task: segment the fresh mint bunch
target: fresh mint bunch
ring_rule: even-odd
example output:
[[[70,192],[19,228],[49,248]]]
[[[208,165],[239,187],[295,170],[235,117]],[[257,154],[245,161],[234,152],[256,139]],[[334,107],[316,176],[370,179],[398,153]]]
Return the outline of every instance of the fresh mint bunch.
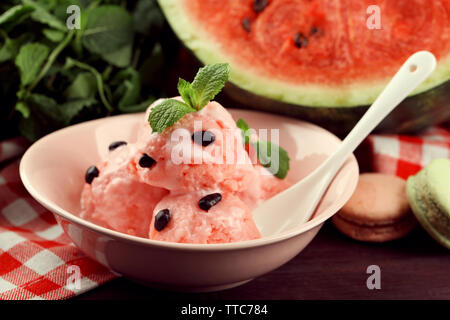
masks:
[[[287,151],[282,148],[276,144],[269,141],[265,141],[261,140],[257,141],[250,141],[250,126],[242,119],[237,120],[237,126],[240,130],[241,128],[244,145],[250,144],[255,149],[258,160],[261,165],[266,168],[275,176],[280,179],[284,179],[289,171],[290,167],[289,161],[290,161]],[[279,162],[278,169],[275,173],[272,168],[272,149],[274,149],[275,153],[278,153],[278,160]]]
[[[0,139],[16,135],[18,131],[29,140],[33,141],[50,132],[75,123],[114,114],[144,111],[157,97],[165,94],[165,86],[171,63],[177,48],[166,39],[171,36],[165,28],[165,20],[156,0],[138,0],[134,1],[112,0],[0,0],[0,94],[2,101],[0,112]],[[70,4],[80,7],[80,29],[69,29],[66,24],[71,15],[66,12]]]
[[[187,113],[199,111],[204,107],[221,91],[228,79],[230,68],[228,63],[219,63],[206,66],[200,69],[192,83],[180,78],[178,84],[178,91],[184,102],[173,99],[166,99],[151,110],[148,120],[153,131],[154,132],[162,133],[167,128],[173,125]]]

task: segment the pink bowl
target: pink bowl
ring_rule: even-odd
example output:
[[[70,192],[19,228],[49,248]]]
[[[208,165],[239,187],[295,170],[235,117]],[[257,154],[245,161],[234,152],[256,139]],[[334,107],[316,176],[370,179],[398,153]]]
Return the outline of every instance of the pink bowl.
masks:
[[[104,228],[82,219],[74,214],[80,211],[80,196],[84,181],[84,174],[87,167],[105,157],[110,143],[118,140],[135,141],[139,125],[142,121],[143,114],[134,114],[111,117],[83,123],[60,130],[43,138],[31,146],[23,156],[20,167],[20,175],[26,188],[34,198],[53,213],[65,232],[82,251],[95,260],[116,272],[136,281],[153,286],[169,288],[181,291],[212,291],[236,286],[275,269],[292,259],[310,243],[325,221],[340,209],[352,195],[358,180],[358,166],[354,155],[350,157],[337,175],[310,221],[284,233],[255,240],[224,244],[184,244],[164,242],[135,237]],[[254,128],[280,129],[280,143],[289,153],[291,160],[291,169],[287,178],[293,183],[304,177],[315,168],[338,147],[341,141],[331,133],[315,125],[293,119],[257,112],[230,109],[234,119],[243,118]]]

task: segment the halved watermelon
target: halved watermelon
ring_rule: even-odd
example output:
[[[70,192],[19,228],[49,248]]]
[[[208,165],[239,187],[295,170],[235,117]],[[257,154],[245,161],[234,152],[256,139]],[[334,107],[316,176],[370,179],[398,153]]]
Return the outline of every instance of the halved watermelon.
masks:
[[[231,65],[230,81],[235,85],[228,86],[228,92],[238,101],[250,107],[297,116],[311,120],[339,132],[348,131],[356,122],[374,100],[407,57],[418,50],[430,50],[438,59],[438,67],[429,79],[425,82],[382,124],[381,128],[390,131],[405,131],[418,130],[429,125],[450,118],[450,22],[450,0],[214,0],[158,0],[169,22],[179,37],[204,64],[228,61]],[[376,12],[366,12],[370,5],[378,5],[381,29],[369,29],[368,22]]]

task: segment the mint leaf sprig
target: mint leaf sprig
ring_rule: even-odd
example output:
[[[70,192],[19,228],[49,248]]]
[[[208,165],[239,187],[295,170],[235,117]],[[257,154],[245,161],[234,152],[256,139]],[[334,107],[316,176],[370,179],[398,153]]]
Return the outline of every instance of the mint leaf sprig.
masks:
[[[259,162],[262,166],[266,168],[275,176],[280,179],[284,179],[287,175],[290,168],[290,159],[286,150],[276,144],[269,141],[260,140],[256,141],[250,141],[251,127],[241,118],[235,123],[239,129],[241,129],[244,145],[250,144],[256,150],[256,154]],[[272,147],[277,154],[278,152],[278,169],[275,173],[272,167]],[[262,149],[266,152],[261,152]]]
[[[198,111],[205,107],[222,89],[228,80],[230,68],[228,63],[219,63],[210,65],[200,68],[192,83],[180,78],[177,86],[178,91],[184,102],[173,99],[166,99],[152,109],[149,115],[148,120],[153,131],[154,132],[162,133],[166,129],[172,126],[185,115],[189,113]]]

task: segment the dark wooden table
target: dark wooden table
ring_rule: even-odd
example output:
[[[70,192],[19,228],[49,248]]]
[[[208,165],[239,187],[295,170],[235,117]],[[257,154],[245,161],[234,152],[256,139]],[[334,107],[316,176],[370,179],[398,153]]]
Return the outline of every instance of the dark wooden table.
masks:
[[[123,278],[118,279],[77,297],[74,299],[150,299],[154,298],[215,300],[220,299],[450,299],[450,252],[436,243],[419,227],[402,239],[383,244],[371,244],[354,241],[340,234],[328,221],[317,236],[307,248],[292,260],[283,266],[242,286],[219,292],[195,294],[187,294],[156,290],[136,284]],[[366,281],[369,276],[365,271],[369,265],[378,265],[381,270],[381,290],[369,290],[366,285]]]

